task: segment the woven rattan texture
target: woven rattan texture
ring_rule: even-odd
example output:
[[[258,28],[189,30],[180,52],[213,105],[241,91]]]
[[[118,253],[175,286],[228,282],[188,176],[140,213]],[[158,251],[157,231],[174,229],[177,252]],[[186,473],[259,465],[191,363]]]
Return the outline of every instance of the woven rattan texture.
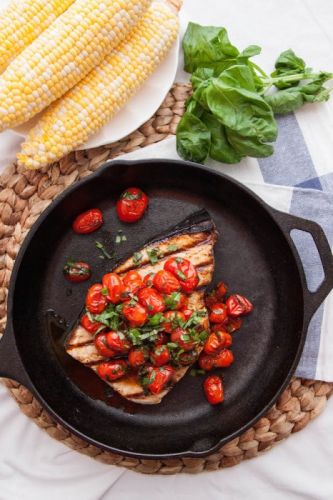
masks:
[[[185,102],[191,91],[190,85],[176,84],[172,88],[156,114],[136,132],[116,143],[90,150],[75,152],[50,168],[29,172],[18,169],[16,165],[9,166],[0,179],[0,332],[3,332],[6,321],[6,300],[10,276],[14,261],[25,236],[38,217],[57,195],[73,183],[95,171],[106,160],[160,141],[170,135],[175,134],[177,124],[184,111]],[[293,379],[274,407],[250,429],[244,434],[225,445],[216,453],[205,458],[192,458],[162,460],[141,460],[129,458],[103,451],[81,440],[53,421],[29,391],[18,383],[6,380],[5,383],[22,411],[53,438],[80,452],[108,464],[117,465],[144,473],[174,474],[182,472],[197,473],[206,470],[215,470],[235,465],[245,459],[252,458],[269,449],[280,441],[301,430],[324,410],[328,398],[333,391],[333,384],[316,381],[306,381],[299,379]]]

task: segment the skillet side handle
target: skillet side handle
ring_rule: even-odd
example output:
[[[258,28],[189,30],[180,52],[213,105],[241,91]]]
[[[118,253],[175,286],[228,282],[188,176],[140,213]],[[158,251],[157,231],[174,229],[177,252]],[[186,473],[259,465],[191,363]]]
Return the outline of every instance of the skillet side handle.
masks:
[[[0,377],[7,378],[11,379],[22,384],[30,390],[34,390],[32,384],[24,368],[18,351],[16,346],[15,339],[10,323],[8,323],[5,332],[0,340]]]
[[[283,230],[297,252],[297,250],[290,235],[291,230],[296,229],[309,233],[312,237],[314,241],[318,251],[323,269],[324,274],[324,278],[318,289],[314,292],[309,291],[305,283],[303,287],[305,307],[305,319],[308,324],[316,311],[323,302],[333,288],[333,255],[328,241],[322,228],[316,222],[297,217],[286,213],[275,210],[273,210],[273,215]]]

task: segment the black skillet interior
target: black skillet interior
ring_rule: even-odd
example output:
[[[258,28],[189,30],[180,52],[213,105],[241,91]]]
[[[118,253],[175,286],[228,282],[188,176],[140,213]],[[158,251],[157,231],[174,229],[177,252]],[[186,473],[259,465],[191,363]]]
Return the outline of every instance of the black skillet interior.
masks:
[[[302,341],[303,315],[302,284],[294,256],[283,234],[265,207],[230,179],[190,165],[152,160],[135,164],[115,163],[68,193],[42,223],[30,242],[19,269],[13,299],[13,326],[20,355],[31,380],[40,397],[52,412],[69,427],[96,444],[128,454],[152,457],[168,455],[206,453],[220,442],[224,442],[247,427],[270,403],[285,382],[297,356]],[[225,401],[222,406],[213,407],[206,402],[202,389],[202,377],[185,376],[159,405],[145,406],[130,404],[111,393],[109,388],[90,371],[68,356],[63,347],[64,331],[55,325],[47,311],[52,309],[71,325],[81,310],[87,288],[112,267],[112,261],[100,258],[94,242],[99,239],[109,250],[115,250],[119,258],[137,249],[148,240],[204,206],[208,210],[216,224],[220,235],[215,251],[216,261],[214,283],[222,280],[229,284],[231,292],[238,292],[250,298],[255,306],[253,314],[246,319],[241,330],[234,335],[235,364],[223,372],[225,391]],[[115,212],[115,201],[122,190],[131,185],[139,185],[150,197],[149,212],[136,225],[125,225],[119,222]],[[105,224],[98,232],[85,236],[74,235],[70,225],[77,214],[91,207],[101,207],[105,216]],[[67,258],[87,260],[93,267],[93,276],[90,282],[71,286],[63,277],[62,270]],[[128,240],[118,246],[113,242],[120,228]]]

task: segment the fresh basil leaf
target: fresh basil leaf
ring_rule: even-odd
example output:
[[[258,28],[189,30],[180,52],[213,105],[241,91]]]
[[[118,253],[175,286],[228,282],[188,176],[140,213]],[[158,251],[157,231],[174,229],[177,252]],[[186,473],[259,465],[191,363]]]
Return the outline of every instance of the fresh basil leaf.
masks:
[[[313,71],[309,68],[306,68],[306,65],[303,59],[297,56],[296,55],[293,50],[289,49],[280,54],[278,58],[275,63],[275,71],[271,73],[271,77],[275,78],[280,77],[284,77],[289,75],[300,74],[299,78],[292,81],[287,82],[282,80],[274,83],[275,86],[280,89],[284,89],[298,85],[299,82],[304,79],[303,73],[310,73]]]
[[[202,120],[190,112],[186,111],[179,123],[177,129],[176,143],[177,145],[177,152],[183,159],[199,163],[203,163],[206,159],[209,153],[211,139],[209,130]]]
[[[267,157],[273,154],[274,150],[272,144],[267,144],[254,135],[244,136],[231,129],[226,128],[226,132],[228,140],[233,147],[241,154],[244,156],[259,157]]]
[[[192,73],[199,67],[209,67],[214,68],[216,64],[228,58],[235,58],[239,53],[238,49],[230,43],[226,29],[221,27],[203,26],[193,23],[189,23],[183,39],[184,61],[184,67],[185,71]]]
[[[247,47],[239,54],[238,59],[246,58],[247,59],[249,58],[260,54],[262,49],[261,48],[260,46],[255,45],[251,45]]]
[[[239,152],[234,149],[228,141],[225,131],[225,127],[214,117],[214,115],[208,112],[206,112],[202,115],[202,119],[205,123],[211,134],[211,143],[209,152],[209,156],[213,159],[220,162],[230,164],[235,164],[240,162],[243,156]]]
[[[191,80],[193,90],[194,90],[205,81],[209,80],[210,78],[214,76],[214,69],[210,68],[204,68],[198,67],[192,75]]]

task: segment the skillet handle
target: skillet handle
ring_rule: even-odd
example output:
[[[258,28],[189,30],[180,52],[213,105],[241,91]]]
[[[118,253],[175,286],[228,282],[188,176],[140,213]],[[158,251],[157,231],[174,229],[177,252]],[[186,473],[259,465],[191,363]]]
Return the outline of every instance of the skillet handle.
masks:
[[[316,222],[278,211],[273,208],[273,215],[283,230],[289,241],[295,249],[293,241],[290,235],[291,230],[296,229],[309,233],[312,237],[314,241],[318,251],[323,269],[324,274],[324,278],[318,289],[314,292],[309,291],[305,283],[303,287],[305,308],[305,320],[308,325],[313,315],[328,295],[333,288],[333,255],[328,241],[322,228]]]
[[[30,390],[33,390],[33,385],[24,368],[15,342],[15,338],[12,329],[12,325],[8,321],[5,332],[0,340],[0,377],[8,378],[20,383]]]

